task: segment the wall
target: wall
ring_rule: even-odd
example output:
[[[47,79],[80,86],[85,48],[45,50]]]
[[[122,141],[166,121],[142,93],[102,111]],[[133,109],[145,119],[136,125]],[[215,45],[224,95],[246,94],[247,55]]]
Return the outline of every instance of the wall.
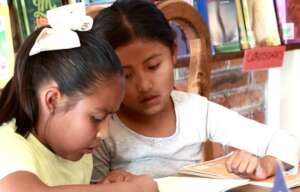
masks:
[[[300,90],[299,86],[300,78],[300,67],[299,63],[300,57],[300,50],[293,50],[285,53],[284,62],[283,67],[278,69],[270,70],[269,74],[270,78],[268,84],[268,94],[267,98],[268,102],[267,104],[269,109],[267,119],[267,124],[273,127],[278,128],[280,127],[288,130],[296,135],[300,143],[299,119],[300,99]],[[272,87],[278,87],[276,89]]]
[[[210,100],[232,109],[236,111],[249,118],[256,120],[260,122],[265,123],[266,118],[265,117],[265,87],[268,77],[268,73],[266,70],[251,72],[242,72],[242,59],[237,59],[235,60],[223,61],[215,62],[213,65],[211,79],[211,87]]]

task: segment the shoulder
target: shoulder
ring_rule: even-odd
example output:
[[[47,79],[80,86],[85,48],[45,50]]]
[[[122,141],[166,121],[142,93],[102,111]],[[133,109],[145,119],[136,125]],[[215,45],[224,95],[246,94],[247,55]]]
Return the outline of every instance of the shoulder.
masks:
[[[35,163],[34,154],[33,154],[29,144],[28,145],[27,139],[20,135],[15,132],[15,121],[13,120],[0,126],[0,171],[1,169],[0,175],[0,179],[5,176],[11,173],[18,171],[29,171],[35,173]]]
[[[176,106],[176,104],[183,105],[181,104],[188,105],[198,105],[196,104],[203,105],[207,105],[208,101],[207,98],[195,93],[192,93],[180,91],[174,90],[173,92],[172,90],[171,96]]]

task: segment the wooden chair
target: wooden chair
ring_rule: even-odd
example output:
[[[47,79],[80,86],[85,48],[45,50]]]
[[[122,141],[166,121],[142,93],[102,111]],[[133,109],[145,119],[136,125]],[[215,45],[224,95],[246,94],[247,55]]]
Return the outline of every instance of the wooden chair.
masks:
[[[188,63],[187,61],[188,75],[187,82],[185,86],[175,84],[175,88],[186,91],[191,92],[197,93],[208,98],[210,89],[210,74],[212,62],[210,38],[208,28],[196,9],[187,3],[181,0],[167,0],[165,1],[159,1],[157,4],[158,7],[169,21],[175,22],[178,24],[185,34],[190,48],[190,55]],[[208,141],[204,146],[204,160],[210,160],[218,155],[214,153],[214,148],[220,148],[220,144],[219,146]],[[182,67],[179,63],[174,67]]]

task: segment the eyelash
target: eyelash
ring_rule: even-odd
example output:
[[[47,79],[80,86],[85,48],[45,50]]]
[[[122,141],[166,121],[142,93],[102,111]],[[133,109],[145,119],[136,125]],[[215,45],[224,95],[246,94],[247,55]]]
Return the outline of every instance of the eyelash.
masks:
[[[98,118],[93,116],[92,118],[91,116],[91,121],[96,124],[97,124],[103,121],[106,117],[107,116],[101,117],[103,118]]]
[[[155,64],[157,65],[152,65],[148,67],[150,70],[154,70],[158,68],[160,64]]]
[[[127,79],[129,79],[133,76],[130,74],[126,74],[125,72],[125,78]]]
[[[154,65],[148,66],[148,69],[151,70],[156,70],[160,65],[161,64],[156,64]],[[130,79],[132,76],[132,74],[128,73],[130,74],[126,74],[126,71],[125,73],[125,77],[126,79]]]

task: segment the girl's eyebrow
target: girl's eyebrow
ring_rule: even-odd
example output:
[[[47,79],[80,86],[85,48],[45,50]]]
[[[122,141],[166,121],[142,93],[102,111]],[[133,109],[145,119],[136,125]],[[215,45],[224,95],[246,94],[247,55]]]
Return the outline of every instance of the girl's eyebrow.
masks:
[[[142,63],[145,64],[149,61],[154,58],[163,55],[160,53],[156,53],[152,55],[145,59]],[[129,69],[133,67],[130,65],[124,65],[123,63],[122,68],[125,69]]]
[[[111,114],[115,113],[119,110],[111,108],[110,109],[98,108],[97,108],[96,107],[95,112],[102,112],[110,114]]]

